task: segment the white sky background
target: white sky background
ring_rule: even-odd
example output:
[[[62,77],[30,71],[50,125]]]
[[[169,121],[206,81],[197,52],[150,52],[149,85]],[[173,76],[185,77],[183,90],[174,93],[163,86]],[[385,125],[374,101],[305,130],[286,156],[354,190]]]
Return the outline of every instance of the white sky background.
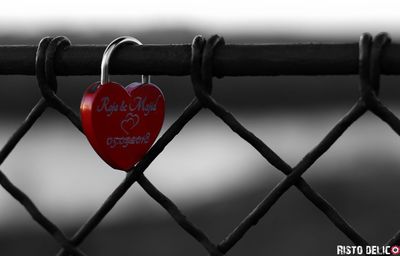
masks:
[[[141,28],[191,27],[209,31],[213,33],[256,33],[260,31],[264,33],[307,34],[324,36],[328,34],[339,34],[346,35],[355,33],[389,31],[395,38],[400,26],[400,5],[398,0],[376,1],[358,0],[354,1],[346,0],[325,1],[315,0],[305,0],[301,1],[291,0],[257,1],[252,0],[240,1],[212,1],[208,0],[196,1],[169,0],[123,1],[95,1],[73,0],[63,1],[47,0],[41,1],[20,0],[16,1],[3,1],[0,10],[0,33],[34,33],[61,28],[71,29],[77,32],[92,32],[124,30],[130,27]]]

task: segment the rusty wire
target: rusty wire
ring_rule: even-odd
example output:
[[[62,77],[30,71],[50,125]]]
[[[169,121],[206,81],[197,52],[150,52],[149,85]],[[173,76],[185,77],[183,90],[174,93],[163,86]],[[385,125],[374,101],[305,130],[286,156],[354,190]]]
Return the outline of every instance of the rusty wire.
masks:
[[[356,245],[365,246],[370,245],[330,204],[301,177],[335,142],[356,120],[369,110],[389,125],[400,136],[400,120],[378,99],[382,52],[390,42],[389,34],[381,33],[373,38],[368,34],[363,34],[360,39],[359,50],[360,97],[352,108],[332,129],[296,166],[292,167],[283,160],[269,147],[261,140],[243,126],[237,119],[212,97],[213,58],[219,47],[225,45],[222,37],[216,35],[206,40],[200,36],[195,37],[192,44],[191,65],[191,77],[195,97],[178,118],[156,142],[140,162],[132,168],[125,178],[106,200],[102,206],[81,227],[71,238],[67,238],[60,229],[41,213],[29,197],[18,188],[0,170],[0,183],[16,200],[22,204],[35,221],[47,231],[60,245],[61,249],[57,255],[86,255],[78,248],[136,181],[156,202],[160,204],[183,229],[203,246],[210,256],[225,255],[271,208],[290,187],[294,186],[322,212],[326,215],[328,219]],[[286,175],[244,219],[218,244],[213,243],[202,230],[191,222],[187,218],[177,205],[153,185],[143,174],[147,168],[193,117],[199,113],[203,108],[207,108],[218,117],[235,133],[254,147],[257,152],[270,164]],[[54,66],[56,53],[72,43],[65,37],[46,37],[39,43],[36,56],[36,74],[42,97],[33,108],[23,123],[9,139],[0,152],[0,165],[4,161],[21,139],[45,111],[49,107],[53,108],[68,118],[78,130],[82,132],[81,124],[79,116],[57,96],[57,83]],[[400,242],[400,231],[388,241],[386,245],[394,245]]]

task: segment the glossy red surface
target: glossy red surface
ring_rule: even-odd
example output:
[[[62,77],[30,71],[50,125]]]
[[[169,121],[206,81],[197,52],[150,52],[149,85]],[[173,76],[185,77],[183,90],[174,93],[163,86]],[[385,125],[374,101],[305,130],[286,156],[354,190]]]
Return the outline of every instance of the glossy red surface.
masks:
[[[164,120],[165,104],[164,96],[161,91],[156,85],[149,83],[145,84],[137,83],[133,83],[124,88],[119,83],[110,82],[102,85],[98,82],[91,85],[85,92],[82,100],[80,109],[83,129],[90,143],[99,156],[108,164],[112,167],[116,169],[127,171],[135,165],[144,156],[156,139],[161,129]]]

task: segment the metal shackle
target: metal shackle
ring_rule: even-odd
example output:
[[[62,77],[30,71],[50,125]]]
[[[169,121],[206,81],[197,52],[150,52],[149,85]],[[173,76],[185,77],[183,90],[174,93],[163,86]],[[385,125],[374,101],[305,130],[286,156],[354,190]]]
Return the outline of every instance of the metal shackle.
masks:
[[[136,45],[142,45],[142,43],[137,39],[133,37],[127,36],[123,36],[117,38],[110,43],[106,48],[103,54],[101,65],[101,85],[110,82],[109,69],[109,61],[111,56],[115,49],[124,44],[128,43]],[[150,81],[150,75],[142,75],[142,83],[149,83]]]

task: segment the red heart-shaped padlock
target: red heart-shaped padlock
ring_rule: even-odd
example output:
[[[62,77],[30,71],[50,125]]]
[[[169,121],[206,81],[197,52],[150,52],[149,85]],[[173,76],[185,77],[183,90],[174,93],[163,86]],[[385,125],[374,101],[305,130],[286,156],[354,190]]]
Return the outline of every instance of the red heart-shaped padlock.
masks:
[[[157,137],[163,123],[164,118],[165,102],[164,97],[160,89],[152,83],[132,83],[125,88],[118,83],[110,82],[101,85],[98,81],[89,87],[85,92],[80,107],[83,129],[90,143],[101,158],[113,168],[127,171],[135,165],[145,154],[149,149]]]

